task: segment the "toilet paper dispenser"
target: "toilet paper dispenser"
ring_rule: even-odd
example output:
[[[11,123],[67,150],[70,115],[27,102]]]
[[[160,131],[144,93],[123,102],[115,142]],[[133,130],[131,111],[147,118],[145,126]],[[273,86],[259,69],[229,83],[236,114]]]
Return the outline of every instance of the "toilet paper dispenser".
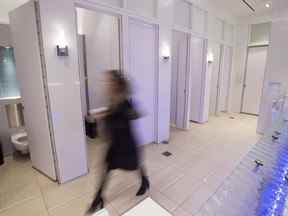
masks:
[[[7,116],[8,124],[10,128],[19,128],[24,126],[24,120],[23,109],[23,105],[20,103],[16,103],[18,104],[9,104],[5,105],[5,108]]]

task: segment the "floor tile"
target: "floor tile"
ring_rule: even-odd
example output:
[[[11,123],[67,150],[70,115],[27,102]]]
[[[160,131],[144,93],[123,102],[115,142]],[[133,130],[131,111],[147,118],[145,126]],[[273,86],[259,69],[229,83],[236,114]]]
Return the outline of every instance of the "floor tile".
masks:
[[[10,190],[0,194],[0,210],[11,206],[15,204],[24,200],[30,199],[34,197],[41,197],[41,193],[40,188],[37,184],[31,184],[27,185],[19,185]]]
[[[42,198],[35,198],[33,199],[27,200],[20,203],[10,208],[0,211],[0,216],[18,216],[22,215],[37,216],[48,216],[48,212],[47,212]]]
[[[124,213],[130,209],[135,206],[140,202],[149,196],[149,193],[144,194],[146,195],[140,196],[136,196],[136,193],[139,188],[138,184],[136,187],[136,185],[129,188],[121,193],[107,204],[111,204],[111,205],[120,215]]]
[[[53,187],[50,187],[42,191],[45,203],[48,209],[50,209],[64,204],[70,201],[75,198],[79,197],[82,195],[88,194],[88,178],[85,176],[78,179],[68,183],[62,185],[58,185]]]
[[[177,207],[176,203],[172,201],[165,196],[163,194],[152,187],[150,191],[150,192],[149,196],[156,202],[168,211],[170,212],[174,211]]]
[[[236,119],[232,120],[228,117],[232,114],[221,114],[219,117],[210,117],[208,124],[198,124],[192,123],[189,131],[171,129],[171,138],[168,145],[151,144],[142,148],[143,154],[143,163],[146,168],[151,184],[151,189],[145,196],[139,197],[135,196],[140,184],[137,172],[114,171],[111,176],[106,189],[103,195],[106,199],[106,207],[112,216],[117,216],[125,212],[144,199],[149,196],[174,215],[181,216],[193,215],[218,188],[242,158],[256,142],[259,137],[256,133],[257,118],[245,115],[233,114]],[[83,215],[97,190],[102,177],[105,153],[107,146],[102,139],[92,139],[88,141],[89,174],[66,184],[59,185],[31,168],[31,161],[27,160],[22,161],[9,158],[4,166],[0,166],[0,216],[16,216],[20,215],[39,216],[47,216],[46,207],[49,211],[50,216],[60,216]],[[172,156],[166,157],[161,154],[166,151],[172,152]]]

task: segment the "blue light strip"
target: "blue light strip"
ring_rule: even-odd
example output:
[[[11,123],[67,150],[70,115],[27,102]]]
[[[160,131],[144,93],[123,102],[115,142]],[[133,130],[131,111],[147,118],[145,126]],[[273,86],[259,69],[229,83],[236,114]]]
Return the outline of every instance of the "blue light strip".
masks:
[[[281,148],[283,149],[279,149],[279,153],[276,165],[273,171],[271,179],[265,184],[260,198],[258,212],[257,210],[257,215],[262,216],[283,216],[285,208],[286,200],[288,196],[288,183],[287,179],[288,169],[288,140],[283,140],[283,139],[279,141],[286,144],[284,146],[282,143]]]

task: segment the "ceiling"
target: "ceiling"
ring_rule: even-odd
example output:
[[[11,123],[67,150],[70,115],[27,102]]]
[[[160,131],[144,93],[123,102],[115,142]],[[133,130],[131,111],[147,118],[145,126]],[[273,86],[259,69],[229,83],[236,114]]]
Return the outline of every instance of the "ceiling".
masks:
[[[8,15],[9,11],[10,11],[18,7],[26,2],[30,1],[28,0],[0,0],[0,23],[9,23],[9,19]]]
[[[255,14],[261,14],[266,12],[270,12],[271,8],[267,9],[264,5],[268,2],[270,3],[274,0],[246,0],[256,10],[255,12],[251,11],[242,1],[243,0],[210,0],[209,3],[213,5],[213,7],[220,9],[224,12],[224,10],[228,12],[232,15],[238,17],[243,17]],[[29,0],[0,0],[0,23],[9,23],[8,12],[18,7]]]
[[[237,17],[242,17],[249,16],[254,14],[256,15],[270,12],[272,10],[272,1],[274,0],[246,0],[246,2],[250,4],[255,10],[255,12],[254,12],[241,0],[211,0],[211,4],[216,7],[223,10],[229,11],[230,14]],[[270,2],[271,6],[271,7],[266,9],[265,4]]]

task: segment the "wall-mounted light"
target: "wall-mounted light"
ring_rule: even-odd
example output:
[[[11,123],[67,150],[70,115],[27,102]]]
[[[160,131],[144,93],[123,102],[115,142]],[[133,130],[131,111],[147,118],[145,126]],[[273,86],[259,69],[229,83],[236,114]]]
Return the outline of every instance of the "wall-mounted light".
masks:
[[[170,47],[166,44],[164,45],[163,46],[162,51],[162,55],[163,59],[167,61],[168,60],[169,60],[171,55],[170,52]]]
[[[270,3],[266,3],[265,6],[266,8],[270,8],[271,4],[270,6]]]
[[[214,62],[214,56],[212,52],[211,52],[207,54],[207,62],[210,64]]]
[[[63,47],[59,47],[61,46],[59,45],[56,46],[57,50],[57,56],[68,56],[69,54],[68,50],[68,46]]]
[[[56,45],[57,52],[57,56],[68,56],[69,54],[68,47],[64,31],[62,30],[60,30],[58,35],[57,36],[57,47]]]

